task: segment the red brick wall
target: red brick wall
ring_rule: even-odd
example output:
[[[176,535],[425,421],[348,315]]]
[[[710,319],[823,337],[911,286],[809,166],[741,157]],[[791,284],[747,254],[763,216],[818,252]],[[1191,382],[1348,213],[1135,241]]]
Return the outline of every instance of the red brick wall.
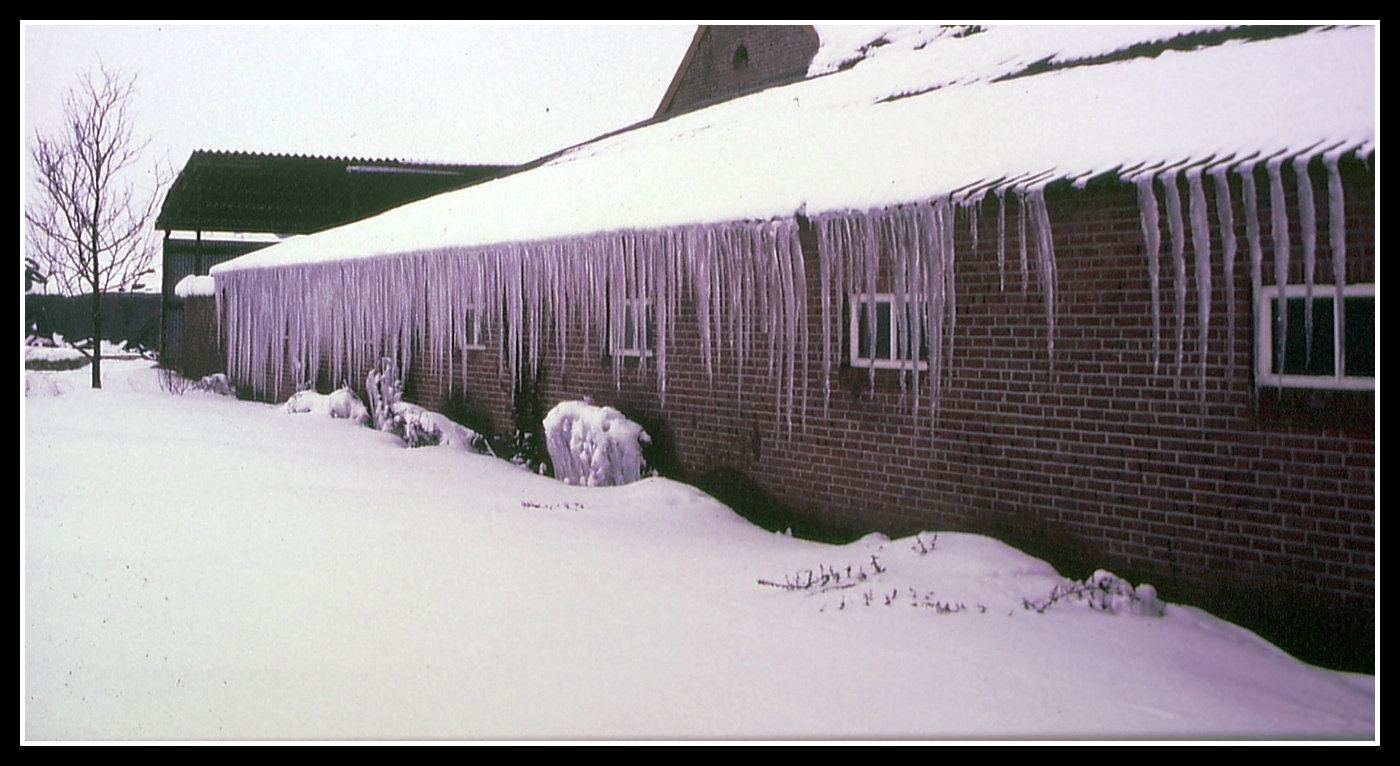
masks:
[[[1047,196],[1059,276],[1054,362],[1047,357],[1045,312],[1033,256],[1027,295],[1021,295],[1014,201],[1009,209],[1005,291],[998,286],[995,199],[982,205],[975,251],[965,216],[958,216],[956,344],[932,434],[926,411],[914,412],[894,373],[845,368],[833,377],[829,410],[822,408],[820,305],[814,243],[808,236],[809,366],[806,417],[789,431],[780,421],[775,381],[765,357],[736,372],[728,354],[706,381],[691,309],[684,309],[669,355],[668,393],[661,407],[652,366],[627,358],[617,387],[609,360],[577,351],[563,370],[544,357],[544,406],[583,396],[621,408],[672,446],[675,472],[682,477],[742,476],[808,521],[828,529],[903,534],[931,528],[990,532],[1045,556],[1076,576],[1101,566],[1156,585],[1164,596],[1220,610],[1305,653],[1318,622],[1358,643],[1369,638],[1374,600],[1374,394],[1257,390],[1252,374],[1254,305],[1238,178],[1232,190],[1239,241],[1234,293],[1227,296],[1212,194],[1213,287],[1204,400],[1198,382],[1197,308],[1193,249],[1186,244],[1186,344],[1177,376],[1174,271],[1165,216],[1161,262],[1161,366],[1154,374],[1148,275],[1135,189],[1124,183],[1092,184],[1088,190],[1050,189]],[[510,429],[510,391],[498,379],[495,353],[472,351],[466,386],[421,369],[411,377],[411,393],[426,406],[472,410],[504,432]],[[1374,282],[1374,187],[1365,169],[1346,178],[1349,281]],[[1318,169],[1318,284],[1331,283],[1325,181]],[[1273,282],[1267,184],[1258,183],[1266,285]],[[1302,247],[1296,207],[1290,208],[1294,270],[1301,281]],[[1234,337],[1228,337],[1227,313],[1234,305]],[[1289,205],[1298,204],[1289,173]]]

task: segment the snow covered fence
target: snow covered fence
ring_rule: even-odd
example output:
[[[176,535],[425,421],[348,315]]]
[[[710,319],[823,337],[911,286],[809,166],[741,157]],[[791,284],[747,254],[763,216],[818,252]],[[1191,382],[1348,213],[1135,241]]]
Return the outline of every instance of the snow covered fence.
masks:
[[[554,407],[544,419],[547,447],[554,469],[555,476],[565,483],[584,486],[612,486],[628,484],[641,478],[646,469],[641,446],[650,443],[650,437],[641,427],[614,408],[597,406],[581,401],[566,401]]]

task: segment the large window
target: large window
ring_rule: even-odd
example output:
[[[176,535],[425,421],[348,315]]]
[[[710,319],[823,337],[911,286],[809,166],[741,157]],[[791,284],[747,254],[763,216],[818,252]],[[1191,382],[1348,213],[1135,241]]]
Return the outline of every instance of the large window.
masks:
[[[1257,379],[1261,386],[1348,389],[1365,390],[1374,388],[1375,360],[1374,332],[1375,310],[1375,285],[1349,285],[1344,288],[1342,302],[1338,305],[1333,285],[1314,285],[1311,302],[1311,333],[1309,327],[1306,287],[1298,285],[1264,287],[1258,299],[1256,338],[1257,342]]]
[[[920,336],[926,309],[907,301],[904,308],[907,319],[904,323],[896,321],[895,301],[892,295],[876,294],[872,303],[870,294],[851,295],[850,340],[850,359],[853,366],[885,368],[910,368],[917,365],[919,369],[926,369],[928,359],[928,338],[920,337],[916,350],[914,338]]]

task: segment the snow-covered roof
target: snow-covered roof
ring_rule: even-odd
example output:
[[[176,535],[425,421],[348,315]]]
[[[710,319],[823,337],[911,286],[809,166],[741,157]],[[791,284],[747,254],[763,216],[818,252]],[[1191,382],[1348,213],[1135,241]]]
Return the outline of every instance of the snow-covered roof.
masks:
[[[215,280],[209,276],[201,276],[192,274],[184,277],[173,287],[175,296],[182,299],[192,297],[213,296],[215,292]]]
[[[345,227],[275,245],[214,268],[219,271],[569,237],[605,231],[662,228],[686,224],[780,218],[842,210],[862,210],[1002,186],[1033,187],[1053,180],[1234,158],[1368,150],[1375,145],[1375,27],[1292,29],[1196,27],[1054,27],[819,30],[824,40],[808,79],[623,132],[564,151],[530,170],[405,206]]]

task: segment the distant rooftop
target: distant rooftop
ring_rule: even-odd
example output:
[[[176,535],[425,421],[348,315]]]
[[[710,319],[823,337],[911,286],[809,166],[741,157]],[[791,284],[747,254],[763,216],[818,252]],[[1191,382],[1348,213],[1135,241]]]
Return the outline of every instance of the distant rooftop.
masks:
[[[445,191],[460,188],[500,172],[511,166],[421,163],[390,159],[347,158],[198,150],[193,153],[168,192],[154,228],[161,230],[187,230],[305,234],[340,225]]]

